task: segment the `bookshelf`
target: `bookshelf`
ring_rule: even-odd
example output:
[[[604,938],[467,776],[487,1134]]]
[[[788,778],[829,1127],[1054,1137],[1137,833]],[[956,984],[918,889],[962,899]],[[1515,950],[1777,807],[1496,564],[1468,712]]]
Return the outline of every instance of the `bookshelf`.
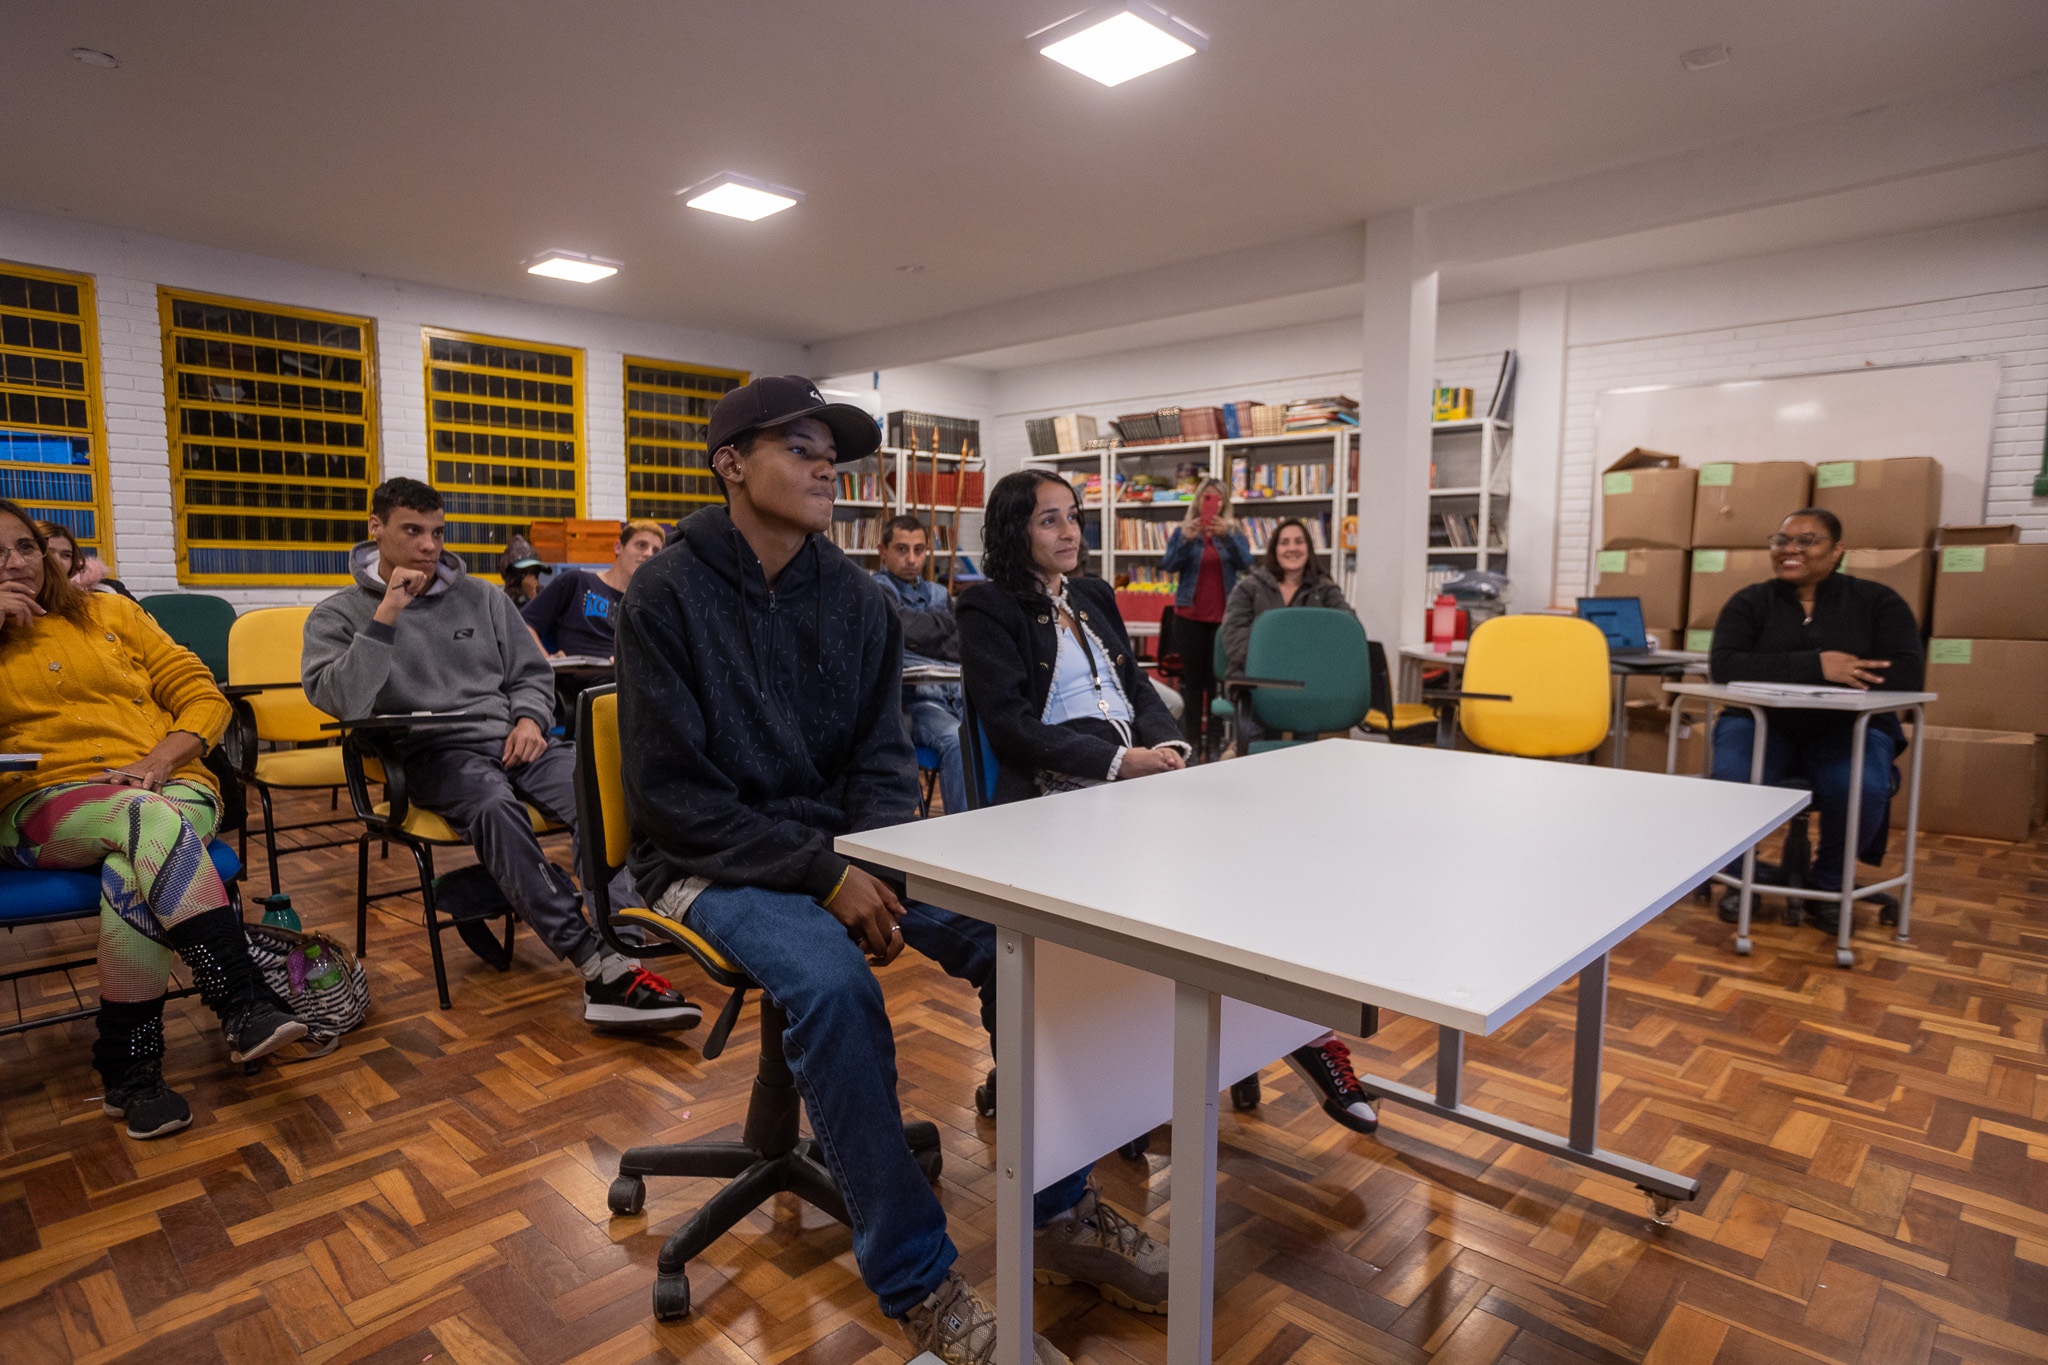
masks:
[[[838,465],[839,491],[829,538],[850,556],[863,561],[878,561],[880,525],[891,516],[907,513],[915,515],[932,527],[932,573],[942,580],[945,564],[960,550],[952,543],[955,495],[951,480],[962,475],[986,477],[983,457],[883,446],[874,456]],[[978,535],[973,531],[981,515],[987,489],[974,490],[970,482],[970,498],[961,505],[957,538],[970,557],[977,557]]]
[[[1106,453],[1112,478],[1104,484],[1117,490],[1104,531],[1103,576],[1114,584],[1121,577],[1135,583],[1161,580],[1157,565],[1170,537],[1185,517],[1190,504],[1177,492],[1143,501],[1132,495],[1141,488],[1170,489],[1179,473],[1191,465],[1199,467],[1199,478],[1217,477],[1216,442],[1203,440],[1114,447]]]
[[[1220,467],[1234,486],[1233,512],[1244,522],[1254,561],[1264,553],[1270,528],[1283,518],[1297,517],[1308,526],[1313,549],[1336,580],[1345,583],[1342,529],[1356,445],[1356,429],[1349,426],[1316,431],[1227,439],[1218,443]],[[1249,490],[1270,489],[1267,496],[1252,496]]]
[[[1512,424],[1492,417],[1432,423],[1432,474],[1429,501],[1426,595],[1431,602],[1448,575],[1466,568],[1507,572],[1507,528],[1511,495]]]

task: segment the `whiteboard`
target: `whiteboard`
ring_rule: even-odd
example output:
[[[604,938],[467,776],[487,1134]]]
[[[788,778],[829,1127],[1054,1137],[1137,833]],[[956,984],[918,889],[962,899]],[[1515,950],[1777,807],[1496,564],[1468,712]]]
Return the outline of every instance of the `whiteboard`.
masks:
[[[1597,400],[1593,476],[1596,491],[1600,473],[1635,446],[1680,456],[1686,466],[1722,461],[1792,460],[1809,462],[1925,456],[1938,460],[1944,472],[1942,522],[1967,525],[1983,521],[2000,366],[1996,360],[1971,360],[1684,387],[1623,388],[1604,392]]]

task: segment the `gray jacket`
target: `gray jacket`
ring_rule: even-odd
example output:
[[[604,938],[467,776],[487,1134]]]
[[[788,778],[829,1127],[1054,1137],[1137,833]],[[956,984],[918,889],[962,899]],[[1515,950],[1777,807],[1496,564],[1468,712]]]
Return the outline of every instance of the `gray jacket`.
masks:
[[[509,597],[495,586],[468,576],[459,558],[444,550],[434,583],[389,626],[372,619],[385,592],[375,542],[364,541],[350,553],[356,584],[327,598],[310,613],[304,632],[301,679],[312,704],[342,720],[409,711],[467,711],[479,717],[477,723],[429,731],[436,745],[502,741],[520,716],[531,717],[544,733],[553,725],[555,698],[552,670]]]
[[[1253,568],[1239,580],[1229,597],[1221,630],[1226,655],[1233,673],[1243,673],[1254,620],[1264,612],[1286,606],[1332,608],[1355,613],[1334,579],[1325,576],[1300,585],[1291,604],[1283,601],[1278,580],[1263,566]]]

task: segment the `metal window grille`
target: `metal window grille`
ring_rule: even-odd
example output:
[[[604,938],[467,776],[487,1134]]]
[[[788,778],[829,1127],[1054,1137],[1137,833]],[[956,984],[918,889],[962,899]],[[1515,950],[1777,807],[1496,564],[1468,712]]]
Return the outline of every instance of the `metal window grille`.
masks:
[[[627,445],[628,516],[632,519],[680,520],[705,504],[723,501],[716,477],[710,470],[706,436],[710,411],[722,395],[748,382],[748,373],[632,357],[625,358],[625,422]]]
[[[89,277],[0,262],[0,495],[19,503],[33,517],[65,526],[83,552],[113,561],[94,295]]]

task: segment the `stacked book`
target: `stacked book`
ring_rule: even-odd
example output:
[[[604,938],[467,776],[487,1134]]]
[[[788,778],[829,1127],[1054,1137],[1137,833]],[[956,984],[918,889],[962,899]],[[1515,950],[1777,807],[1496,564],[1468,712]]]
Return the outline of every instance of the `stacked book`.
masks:
[[[1256,463],[1244,457],[1234,457],[1231,463],[1233,498],[1244,500],[1283,497],[1325,496],[1335,493],[1330,463]]]
[[[1226,439],[1237,439],[1259,436],[1275,436],[1284,434],[1284,418],[1285,410],[1282,406],[1243,401],[1224,405],[1222,409],[1223,429],[1222,436]]]
[[[1349,397],[1338,395],[1329,397],[1292,401],[1286,405],[1283,426],[1286,433],[1321,430],[1342,426],[1359,426],[1358,403]]]
[[[1032,456],[1047,456],[1086,450],[1099,439],[1097,420],[1092,416],[1075,413],[1045,418],[1026,420],[1027,434]]]
[[[1465,549],[1477,547],[1479,532],[1479,518],[1476,512],[1459,513],[1443,512],[1436,515],[1437,526],[1432,527],[1430,539],[1432,547]],[[1498,520],[1491,523],[1488,550],[1500,550],[1504,548],[1502,539],[1503,529]]]
[[[1226,434],[1223,408],[1216,405],[1179,409],[1179,420],[1180,439],[1191,441],[1223,439]]]
[[[870,517],[838,518],[831,521],[827,536],[833,544],[845,551],[873,551],[879,547],[878,523],[875,518]]]
[[[977,420],[898,410],[887,415],[887,444],[893,448],[955,454],[980,450],[979,424]]]
[[[1114,531],[1115,549],[1120,553],[1156,554],[1164,551],[1171,534],[1178,525],[1168,520],[1137,518],[1116,520]]]
[[[867,502],[881,502],[884,498],[883,480],[880,473],[842,473],[838,475],[838,499],[842,502],[856,501]]]

